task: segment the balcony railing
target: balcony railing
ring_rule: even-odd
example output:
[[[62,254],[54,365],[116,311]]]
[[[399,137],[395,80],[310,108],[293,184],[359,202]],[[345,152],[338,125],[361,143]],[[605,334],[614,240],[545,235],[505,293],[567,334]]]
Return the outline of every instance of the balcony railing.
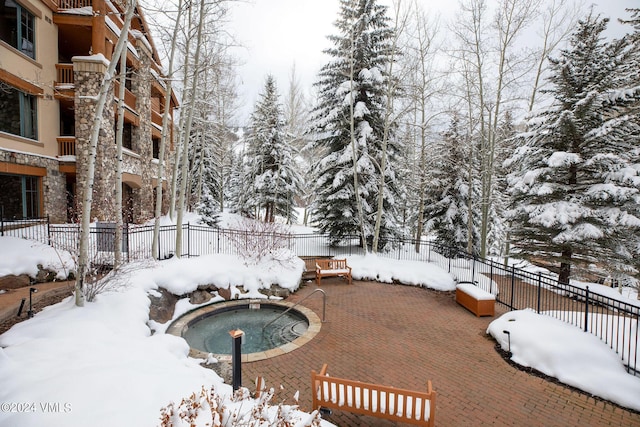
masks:
[[[54,0],[57,4],[59,9],[73,9],[80,8],[88,6],[92,6],[92,0]]]
[[[137,99],[135,95],[130,91],[126,88],[125,89],[125,94],[124,98],[125,104],[129,107],[134,111],[136,111],[136,101]],[[116,81],[114,83],[114,88],[116,97],[119,93],[119,83],[120,82]]]
[[[57,138],[58,146],[58,156],[76,156],[76,138],[73,136],[62,136]]]
[[[53,0],[54,4],[56,4],[60,10],[81,8],[89,6],[93,6],[93,0]],[[120,0],[112,0],[112,4],[113,3],[120,6],[121,10],[124,10],[124,2]],[[100,3],[104,3],[104,0],[101,0]]]
[[[74,79],[73,64],[56,64],[56,70],[57,74],[56,81],[56,85],[74,85]]]

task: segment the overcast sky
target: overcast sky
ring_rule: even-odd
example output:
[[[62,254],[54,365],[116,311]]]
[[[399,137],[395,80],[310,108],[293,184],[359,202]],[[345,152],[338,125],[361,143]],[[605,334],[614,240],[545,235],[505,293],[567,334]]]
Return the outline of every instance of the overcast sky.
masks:
[[[326,36],[337,33],[333,25],[339,10],[339,0],[249,0],[234,3],[232,7],[232,18],[229,29],[244,47],[237,50],[237,55],[241,62],[239,69],[240,94],[245,105],[240,114],[241,122],[247,118],[264,86],[264,80],[267,73],[275,76],[281,96],[286,93],[292,68],[295,64],[296,72],[302,85],[307,88],[312,85],[320,68],[328,59],[321,51],[331,46]],[[639,7],[640,0],[600,0],[596,2],[596,11],[614,20],[620,17],[629,17],[624,11],[625,7]],[[418,0],[430,14],[440,14],[443,22],[452,17],[458,6],[458,0]],[[381,0],[381,4],[391,5],[391,0]],[[494,3],[498,0],[486,0],[490,3]],[[586,4],[591,4],[588,0],[584,0]],[[588,13],[587,6],[584,13]]]

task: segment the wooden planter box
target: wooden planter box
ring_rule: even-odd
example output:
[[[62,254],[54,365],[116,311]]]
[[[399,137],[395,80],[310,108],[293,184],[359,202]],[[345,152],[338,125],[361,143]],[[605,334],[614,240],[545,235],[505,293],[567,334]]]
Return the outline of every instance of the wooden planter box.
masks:
[[[495,316],[495,296],[489,292],[485,291],[470,283],[459,283],[456,288],[456,302],[458,303],[479,317],[482,316]]]

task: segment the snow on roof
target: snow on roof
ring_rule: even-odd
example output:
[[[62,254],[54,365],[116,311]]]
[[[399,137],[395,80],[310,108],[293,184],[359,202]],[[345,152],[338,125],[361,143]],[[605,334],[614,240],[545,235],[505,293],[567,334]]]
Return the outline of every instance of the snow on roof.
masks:
[[[131,34],[138,40],[142,41],[142,42],[147,48],[150,52],[153,52],[153,49],[146,37],[145,34],[138,30],[134,29],[130,30]]]

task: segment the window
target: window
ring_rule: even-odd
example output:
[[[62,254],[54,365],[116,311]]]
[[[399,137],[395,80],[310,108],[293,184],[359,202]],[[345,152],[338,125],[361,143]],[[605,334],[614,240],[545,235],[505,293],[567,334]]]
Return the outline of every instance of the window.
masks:
[[[127,149],[132,150],[133,150],[132,137],[133,133],[132,124],[127,122],[126,121],[123,125],[122,146]]]
[[[0,39],[26,55],[35,59],[35,19],[34,15],[13,0],[6,0],[0,3]]]
[[[31,139],[37,139],[37,100],[35,96],[23,92],[15,88],[4,83],[0,82],[0,131],[9,133]]]
[[[161,142],[159,138],[152,138],[153,147],[152,150],[152,155],[154,159],[159,159],[160,143]]]
[[[0,203],[1,209],[5,218],[32,218],[40,216],[40,193],[39,189],[40,185],[40,178],[35,176],[26,176],[18,175],[0,174]]]

